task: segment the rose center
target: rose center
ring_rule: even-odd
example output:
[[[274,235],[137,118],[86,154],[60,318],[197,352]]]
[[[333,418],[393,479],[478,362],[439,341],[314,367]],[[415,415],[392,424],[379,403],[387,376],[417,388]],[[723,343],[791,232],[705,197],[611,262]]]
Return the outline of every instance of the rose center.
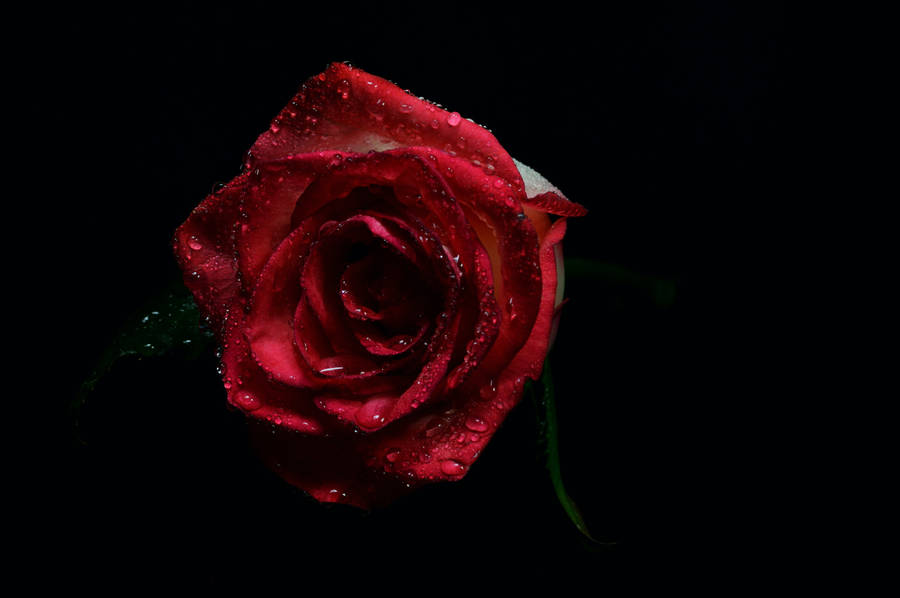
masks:
[[[351,247],[348,256],[348,264],[340,279],[339,290],[342,301],[353,327],[363,344],[371,349],[377,345],[390,354],[404,350],[423,335],[437,310],[438,301],[428,282],[414,264],[394,251],[376,243]]]

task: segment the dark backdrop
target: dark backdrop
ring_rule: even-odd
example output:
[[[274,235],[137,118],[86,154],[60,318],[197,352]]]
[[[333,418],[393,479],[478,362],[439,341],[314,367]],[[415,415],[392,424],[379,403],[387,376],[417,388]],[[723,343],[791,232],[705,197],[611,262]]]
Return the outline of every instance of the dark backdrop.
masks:
[[[65,579],[78,586],[104,583],[230,586],[263,581],[302,591],[314,579],[419,587],[419,579],[444,584],[492,574],[505,579],[587,579],[596,588],[623,575],[635,583],[678,575],[703,578],[712,553],[725,563],[742,558],[718,542],[740,535],[742,512],[728,505],[735,492],[725,440],[740,417],[729,407],[742,381],[724,381],[719,367],[729,359],[718,333],[742,314],[721,305],[731,239],[768,187],[774,159],[777,54],[780,50],[781,10],[710,5],[587,12],[583,6],[404,5],[371,3],[310,9],[301,3],[209,10],[189,3],[172,10],[151,6],[56,12],[40,33],[50,51],[44,114],[54,128],[57,181],[48,176],[56,200],[50,233],[63,263],[52,283],[69,297],[63,306],[42,295],[56,317],[56,332],[72,350],[52,378],[52,458],[41,465],[50,506],[43,557],[65,564]],[[556,378],[563,477],[593,532],[616,545],[593,548],[579,536],[559,506],[537,456],[533,407],[525,401],[515,410],[463,482],[427,487],[383,510],[366,513],[338,506],[320,506],[264,469],[247,449],[242,417],[226,408],[213,357],[189,364],[158,360],[123,363],[97,390],[86,421],[87,446],[73,442],[65,405],[116,328],[146,297],[179,276],[169,249],[172,232],[216,183],[236,176],[243,154],[306,78],[343,59],[490,127],[505,148],[591,210],[587,217],[570,221],[565,254],[616,266],[608,277],[568,279],[566,309],[552,360]]]

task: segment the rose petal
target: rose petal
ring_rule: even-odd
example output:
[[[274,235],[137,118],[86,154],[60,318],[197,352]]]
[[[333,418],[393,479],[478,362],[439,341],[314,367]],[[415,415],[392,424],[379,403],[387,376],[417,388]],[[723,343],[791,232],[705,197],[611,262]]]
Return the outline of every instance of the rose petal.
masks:
[[[302,296],[302,290],[297,282],[302,261],[311,244],[311,230],[317,222],[310,220],[308,228],[300,227],[281,243],[271,256],[259,277],[251,299],[245,330],[253,355],[261,367],[276,380],[294,386],[312,388],[319,386],[320,382],[301,356],[294,344],[294,330],[291,324],[296,307]]]
[[[555,222],[541,244],[542,291],[540,309],[534,325],[533,332],[504,373],[504,377],[514,377],[525,376],[535,380],[540,376],[544,359],[547,354],[551,340],[551,329],[562,298],[562,257],[562,242],[566,229],[566,221],[563,217]]]
[[[492,134],[482,127],[410,94],[388,81],[345,64],[333,63],[322,73],[308,80],[293,99],[272,122],[270,128],[258,138],[251,150],[250,166],[282,158],[289,154],[323,151],[345,151],[363,153],[409,146],[426,146],[453,153],[467,160],[478,161],[484,169],[504,178],[520,192],[523,188],[522,179],[513,161]]]
[[[251,426],[251,439],[258,452],[269,467],[290,483],[303,489],[318,501],[328,503],[343,503],[366,509],[384,505],[409,492],[412,485],[403,480],[388,476],[368,454],[365,442],[359,435],[347,432],[325,437],[307,436],[263,425]]]
[[[220,339],[224,337],[222,329],[226,316],[234,305],[241,305],[240,287],[234,251],[234,234],[239,213],[239,206],[245,191],[247,176],[241,175],[205,199],[176,231],[174,238],[175,255],[184,274],[184,282],[191,291],[202,312],[210,318],[212,324]]]
[[[294,157],[290,159],[260,165],[243,176],[247,179],[247,193],[240,206],[240,225],[237,229],[237,244],[241,273],[247,284],[246,291],[250,292],[263,267],[276,248],[295,227],[290,222],[298,200],[312,181],[336,159],[333,151]]]
[[[579,204],[570,201],[552,192],[547,192],[530,198],[523,203],[529,206],[551,214],[568,217],[579,217],[587,214],[587,209]]]
[[[523,179],[526,197],[523,203],[549,213],[562,216],[582,216],[587,213],[587,209],[580,205],[567,199],[561,191],[538,172],[517,160],[513,159]]]
[[[326,421],[315,407],[308,392],[271,381],[266,372],[261,369],[250,355],[250,347],[243,333],[243,316],[238,314],[229,319],[222,360],[224,382],[229,402],[254,418],[268,422],[272,425],[309,435],[321,435],[336,429],[333,425]]]

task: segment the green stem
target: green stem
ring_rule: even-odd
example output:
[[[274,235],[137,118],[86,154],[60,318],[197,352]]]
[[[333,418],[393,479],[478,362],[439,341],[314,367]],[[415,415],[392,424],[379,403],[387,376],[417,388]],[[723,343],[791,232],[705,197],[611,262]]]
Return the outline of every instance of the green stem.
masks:
[[[542,388],[540,393],[531,392],[537,412],[539,435],[539,445],[543,450],[544,464],[550,475],[551,482],[558,500],[569,518],[582,535],[591,541],[598,544],[606,544],[596,540],[591,534],[579,509],[566,490],[562,478],[560,464],[558,434],[558,424],[551,368],[547,358],[544,365],[541,381]]]

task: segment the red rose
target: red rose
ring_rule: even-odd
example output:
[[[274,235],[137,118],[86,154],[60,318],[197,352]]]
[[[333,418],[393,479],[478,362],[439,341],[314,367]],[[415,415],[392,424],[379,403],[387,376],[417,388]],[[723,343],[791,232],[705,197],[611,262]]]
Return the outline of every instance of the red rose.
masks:
[[[389,82],[344,64],[331,64],[325,72],[308,80],[250,149],[243,173],[202,202],[175,234],[175,252],[196,301],[216,331],[223,348],[223,378],[229,402],[266,426],[258,438],[263,456],[283,477],[319,500],[369,506],[387,502],[409,488],[433,481],[462,478],[511,408],[520,400],[524,379],[538,377],[549,346],[562,288],[561,247],[566,218],[551,220],[546,213],[569,217],[586,212],[535,172],[514,161],[486,129],[408,93]]]

